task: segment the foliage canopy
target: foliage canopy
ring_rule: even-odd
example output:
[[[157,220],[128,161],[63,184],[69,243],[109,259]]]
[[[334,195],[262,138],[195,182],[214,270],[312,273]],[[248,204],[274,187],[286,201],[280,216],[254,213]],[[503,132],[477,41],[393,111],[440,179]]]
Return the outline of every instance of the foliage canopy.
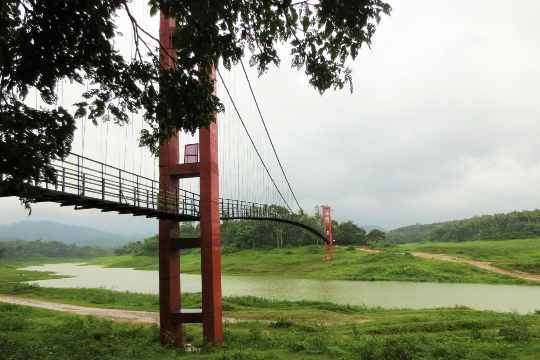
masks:
[[[13,259],[43,258],[82,257],[95,257],[108,255],[112,252],[106,249],[90,246],[80,246],[73,244],[66,244],[56,241],[44,241],[38,240],[34,241],[14,240],[9,241],[0,241],[0,258]]]
[[[230,251],[232,252],[245,249],[263,249],[282,248],[311,245],[322,246],[322,240],[303,229],[289,224],[274,222],[238,220],[231,220],[221,223],[221,241],[225,252]],[[366,245],[366,231],[350,221],[339,223],[334,220],[333,225],[334,239],[337,245]],[[114,252],[118,255],[149,255],[153,256],[158,254],[158,237],[151,237],[141,241],[129,243]],[[179,229],[183,237],[199,237],[199,227],[184,222]],[[321,228],[321,220],[318,215],[312,216],[305,214],[299,214],[298,220],[315,228]]]
[[[355,59],[363,45],[369,45],[381,16],[390,13],[391,7],[381,0],[333,0],[305,1],[279,0],[149,0],[152,14],[161,10],[176,19],[176,30],[173,41],[177,49],[175,67],[166,71],[159,69],[159,40],[141,27],[130,11],[128,0],[48,1],[24,0],[7,0],[0,3],[0,172],[13,184],[22,188],[26,182],[44,177],[54,183],[54,172],[50,164],[52,159],[62,158],[69,154],[77,117],[87,118],[95,123],[99,121],[114,121],[121,124],[129,121],[129,112],[141,111],[152,131],[141,132],[140,143],[158,151],[160,142],[178,130],[194,131],[211,123],[214,112],[224,110],[220,100],[212,94],[213,84],[208,68],[221,62],[228,69],[246,55],[250,62],[262,75],[272,65],[280,65],[279,45],[286,44],[292,56],[292,67],[305,72],[311,85],[322,93],[331,88],[342,88],[347,84],[352,86],[349,62]],[[136,48],[134,57],[126,58],[111,44],[117,35],[117,16],[124,13],[131,19]],[[62,78],[89,87],[72,111],[58,105],[57,84]],[[27,97],[31,89],[36,89],[46,106],[38,108],[29,104]]]
[[[416,225],[404,227],[393,230],[388,233],[388,241],[396,243],[419,242],[429,241],[440,242],[457,242],[475,240],[489,240],[522,239],[536,237],[540,237],[540,210],[533,210],[531,211],[519,211],[503,214],[485,215],[472,217],[467,219],[424,225]]]

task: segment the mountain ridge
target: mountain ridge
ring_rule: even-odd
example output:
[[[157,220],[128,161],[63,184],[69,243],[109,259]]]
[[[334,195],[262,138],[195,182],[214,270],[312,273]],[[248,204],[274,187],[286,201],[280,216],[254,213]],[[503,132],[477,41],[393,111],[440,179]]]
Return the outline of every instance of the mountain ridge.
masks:
[[[145,236],[136,234],[121,234],[99,230],[88,226],[73,225],[50,221],[30,221],[26,220],[9,224],[0,225],[0,241],[17,240],[33,241],[33,240],[56,241],[68,244],[73,244],[85,246],[98,246],[111,248],[121,246],[132,241],[142,240]]]
[[[387,240],[394,243],[400,243],[423,242],[429,241],[438,242],[454,242],[478,240],[501,240],[533,238],[540,237],[540,209],[533,210],[524,210],[501,213],[479,215],[459,220],[454,220],[429,224],[418,224],[401,227],[387,232]]]

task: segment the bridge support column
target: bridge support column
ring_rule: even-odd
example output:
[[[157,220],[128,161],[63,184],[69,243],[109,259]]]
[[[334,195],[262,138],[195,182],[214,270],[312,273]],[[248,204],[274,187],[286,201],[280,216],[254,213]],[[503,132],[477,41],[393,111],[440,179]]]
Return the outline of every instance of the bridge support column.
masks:
[[[180,312],[180,258],[177,251],[171,251],[172,243],[171,233],[178,232],[178,223],[170,220],[159,220],[159,290],[160,312],[160,333],[161,343],[165,345],[174,345],[178,347],[183,346],[183,333],[182,324],[175,319],[173,315]]]
[[[201,253],[202,295],[203,329],[204,342],[215,344],[223,344],[221,296],[220,223],[219,204],[219,182],[218,147],[217,119],[206,128],[199,129],[200,157],[200,210]],[[212,78],[215,79],[215,68],[212,68]]]
[[[174,238],[178,236],[179,224],[173,220],[159,219],[159,290],[160,312],[160,337],[163,344],[183,346],[183,334],[182,323],[175,318],[175,314],[179,313],[181,308],[180,287],[180,260],[178,251],[172,249]],[[178,179],[171,174],[179,159],[179,138],[175,136],[160,145],[159,163],[160,177],[160,208],[171,206],[169,201],[163,201],[170,198],[170,194],[177,194]],[[161,68],[167,69],[174,66],[174,48],[172,42],[172,37],[175,27],[174,19],[169,18],[162,13],[160,19],[160,41],[164,48],[160,51]]]
[[[159,233],[160,320],[161,341],[166,344],[183,345],[183,333],[182,324],[190,322],[202,322],[204,342],[218,345],[223,342],[221,296],[220,226],[219,199],[219,173],[217,131],[217,114],[214,122],[206,128],[199,129],[199,148],[200,158],[198,164],[179,164],[179,140],[176,136],[160,146],[160,193],[177,194],[178,178],[200,176],[200,196],[199,207],[200,229],[200,241],[191,241],[190,244],[182,243],[187,241],[180,238],[178,223],[170,220],[160,220]],[[178,249],[187,247],[200,246],[201,252],[202,295],[202,311],[185,310],[181,309],[180,280],[180,259]],[[172,42],[172,36],[175,26],[174,20],[162,13],[160,21],[160,41],[163,46],[160,59],[162,68],[168,69],[174,66],[174,57],[170,56],[175,53]],[[215,68],[211,67],[212,77],[215,81]]]
[[[323,232],[325,240],[325,255],[324,260],[329,261],[333,259],[332,252],[334,244],[333,241],[332,226],[331,207],[327,205],[321,205],[322,212],[323,228]]]
[[[180,259],[178,251],[174,247],[174,243],[179,234],[179,225],[176,221],[165,219],[159,219],[159,289],[160,311],[160,335],[162,344],[173,344],[176,346],[183,346],[183,337],[182,324],[175,319],[175,314],[179,313],[181,308],[180,287]],[[178,163],[179,157],[179,140],[177,136],[160,145],[160,152],[159,166],[160,172],[160,193],[166,210],[172,210],[166,207],[172,207],[170,194],[176,194],[178,183],[177,177],[171,176],[170,170]],[[168,200],[163,201],[164,198]]]

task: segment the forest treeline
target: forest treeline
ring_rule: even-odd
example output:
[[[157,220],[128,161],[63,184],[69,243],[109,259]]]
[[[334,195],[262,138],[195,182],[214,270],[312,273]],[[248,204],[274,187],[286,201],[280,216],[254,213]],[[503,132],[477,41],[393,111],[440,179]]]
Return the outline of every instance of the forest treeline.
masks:
[[[112,251],[110,250],[92,246],[80,246],[73,244],[67,244],[56,241],[44,241],[38,240],[34,241],[16,240],[12,240],[8,241],[0,241],[0,259],[16,259],[39,258],[53,258],[74,257],[78,258],[87,257],[94,257],[110,255]]]
[[[502,214],[476,216],[468,219],[423,225],[418,224],[404,227],[387,232],[387,241],[395,243],[424,242],[426,241],[443,242],[455,242],[475,240],[493,240],[516,239],[536,237],[540,237],[540,210],[534,210],[530,211],[518,211]]]
[[[321,239],[301,228],[287,224],[277,222],[263,221],[235,220],[223,222],[221,226],[221,241],[224,251],[234,251],[246,249],[259,249],[278,248],[318,244],[322,245]],[[364,245],[371,241],[377,241],[384,238],[384,233],[378,230],[373,230],[368,233],[362,228],[350,221],[340,222],[333,221],[333,237],[338,245]],[[149,255],[156,255],[158,251],[158,241],[156,236],[141,241],[130,243],[116,250],[116,254]],[[189,223],[182,223],[180,230],[181,237],[199,237],[199,226]],[[321,228],[320,217],[303,214],[300,220],[304,223],[309,224],[315,228]]]

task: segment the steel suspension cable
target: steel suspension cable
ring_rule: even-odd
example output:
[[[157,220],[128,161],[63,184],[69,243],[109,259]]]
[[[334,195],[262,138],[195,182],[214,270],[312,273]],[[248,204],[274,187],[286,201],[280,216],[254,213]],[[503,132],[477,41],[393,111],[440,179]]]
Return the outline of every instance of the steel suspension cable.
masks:
[[[219,77],[230,100],[241,123],[255,151],[258,157],[277,191],[288,209],[288,210],[292,212],[292,210],[285,198],[279,189],[277,185],[261,155],[248,130],[238,109],[220,72],[216,67],[217,72]]]
[[[302,210],[302,209],[289,181],[288,177],[285,172],[284,168],[277,153],[277,151],[275,147],[271,137],[258,102],[251,84],[251,82],[247,73],[244,65],[242,59],[240,59],[240,63],[247,82],[253,99],[260,117],[262,123],[266,133],[268,139],[271,145],[273,151],[282,173],[285,179],[289,189],[299,209]]]

